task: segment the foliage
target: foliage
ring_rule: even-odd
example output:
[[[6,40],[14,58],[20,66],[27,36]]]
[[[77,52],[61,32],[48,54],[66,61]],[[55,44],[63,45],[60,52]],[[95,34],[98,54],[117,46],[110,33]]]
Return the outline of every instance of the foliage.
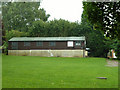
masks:
[[[3,66],[2,75],[3,73],[2,82],[2,87],[5,88],[94,88],[117,88],[118,86],[118,67],[107,67],[106,64],[106,59],[104,58],[76,58],[52,57],[45,57],[27,56],[6,56],[4,55],[2,56],[3,60]],[[104,77],[104,76],[108,78],[107,80],[101,80],[95,78],[97,77]]]
[[[86,15],[85,11],[83,11],[81,24],[80,27],[81,25],[81,29],[79,33],[84,35],[86,38],[87,43],[86,46],[88,48],[90,48],[89,55],[89,56],[100,57],[106,57],[107,55],[108,50],[109,52],[109,45],[111,44],[106,43],[106,40],[101,31],[95,30],[94,29],[93,25],[90,23],[86,17],[87,13]]]
[[[76,26],[75,27],[76,24],[75,23],[71,23],[68,21],[62,20],[64,19],[60,19],[58,20],[50,21],[49,24],[49,28],[50,26],[49,31],[49,32],[51,35],[57,37],[55,36],[63,37],[72,36],[76,36],[74,35]]]
[[[119,60],[120,58],[120,41],[117,39],[104,38],[107,40],[104,41],[109,51],[111,52],[112,49],[115,50],[115,54]]]
[[[120,60],[120,41],[118,41],[118,42],[115,49],[116,55],[119,60]]]
[[[90,21],[91,24],[93,24],[95,29],[97,30],[101,30],[103,33],[104,34],[108,37],[112,38],[116,38],[120,39],[120,33],[119,35],[120,31],[120,20],[119,15],[120,17],[120,11],[119,9],[120,5],[120,1],[118,2],[83,2],[83,6],[85,7],[83,7],[86,14],[86,18]]]
[[[50,27],[49,30],[50,35],[55,36],[55,37],[58,36],[68,36],[67,33],[68,35],[68,30],[70,30],[70,23],[67,21],[61,19],[59,20],[50,21],[49,24]]]
[[[118,59],[120,59],[120,41],[116,39],[115,40],[111,40],[112,44],[111,45],[111,49],[114,49],[115,51],[115,53]]]
[[[95,31],[88,34],[89,35],[87,39],[87,43],[88,41],[87,46],[88,47],[90,48],[90,56],[101,57],[106,57],[107,55],[108,50],[109,52],[109,48],[105,41],[105,39],[101,32],[99,31]]]
[[[8,40],[12,38],[13,37],[23,37],[28,36],[28,33],[24,32],[21,32],[17,30],[13,30],[9,31],[6,31],[6,35],[2,37],[5,38],[4,45],[3,43],[4,51],[7,55],[8,47]]]
[[[30,29],[27,29],[31,26],[33,21],[41,20],[46,21],[48,20],[46,19],[48,19],[50,15],[45,13],[47,12],[42,8],[43,9],[38,9],[40,5],[40,2],[24,2],[26,3],[22,2],[6,2],[2,4],[2,10],[3,20],[4,30],[17,30],[21,31],[26,32]]]
[[[11,38],[17,36],[15,37],[25,36],[29,36],[28,33],[29,33],[29,29],[33,22],[35,21],[44,20],[42,21],[47,21],[47,19],[48,19],[50,15],[45,13],[47,12],[42,8],[39,9],[40,3],[41,2],[5,2],[3,3],[2,4],[2,10],[3,20],[2,18],[3,22],[2,20],[3,26],[4,27],[3,30],[4,34],[3,35],[3,43],[5,50],[5,52],[7,52],[8,44],[8,40]]]
[[[28,36],[28,33],[26,32],[21,32],[17,30],[12,30],[10,31],[6,31],[6,36],[5,37],[7,41],[13,37],[23,37]]]
[[[30,28],[30,36],[40,36],[45,37],[43,36],[58,37],[62,37],[73,36],[77,36],[78,35],[77,31],[78,33],[78,29],[81,29],[77,27],[80,25],[76,23],[71,23],[68,21],[62,20],[64,19],[58,19],[60,20],[55,20],[47,22],[41,21],[43,20],[33,22],[32,26]]]
[[[42,37],[46,36],[47,30],[47,23],[41,20],[33,22],[32,26],[30,28],[29,35],[33,37],[37,37],[44,36]]]
[[[120,11],[119,9],[120,5],[120,1],[118,2],[83,2],[84,10],[84,12],[82,12],[86,15],[85,16],[90,23],[93,24],[94,30],[98,30],[102,31],[102,33],[105,37],[104,43],[105,43],[107,50],[114,49],[115,49],[117,57],[119,58],[119,44],[118,42],[120,41],[116,41],[117,39],[120,40],[120,20],[119,15],[120,17]]]

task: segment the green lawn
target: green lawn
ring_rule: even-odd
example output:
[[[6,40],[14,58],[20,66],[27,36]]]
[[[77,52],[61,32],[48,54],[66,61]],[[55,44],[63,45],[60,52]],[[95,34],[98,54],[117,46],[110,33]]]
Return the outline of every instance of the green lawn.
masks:
[[[105,65],[107,64],[106,59],[102,58],[71,58],[53,57],[45,57],[21,56],[9,56],[3,55],[2,59],[3,71],[2,84],[3,88],[117,88],[118,86],[118,67],[106,67]],[[96,77],[107,77],[108,79],[106,80],[96,79]]]

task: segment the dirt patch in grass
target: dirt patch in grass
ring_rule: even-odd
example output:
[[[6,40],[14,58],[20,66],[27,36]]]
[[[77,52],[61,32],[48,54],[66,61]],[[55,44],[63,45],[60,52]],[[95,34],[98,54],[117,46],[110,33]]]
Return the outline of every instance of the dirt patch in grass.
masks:
[[[107,60],[107,65],[105,66],[112,67],[117,67],[118,65],[118,61],[114,60],[111,60],[107,59],[106,62]]]

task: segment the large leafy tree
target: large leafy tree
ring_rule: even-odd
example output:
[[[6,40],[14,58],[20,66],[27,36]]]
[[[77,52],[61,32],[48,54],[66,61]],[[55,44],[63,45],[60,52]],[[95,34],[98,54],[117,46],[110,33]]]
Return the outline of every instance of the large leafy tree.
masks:
[[[107,46],[108,45],[104,42],[105,40],[105,39],[103,35],[100,31],[93,31],[87,34],[88,35],[87,38],[88,36],[87,41],[87,47],[91,48],[90,49],[90,55],[89,53],[90,56],[101,57],[106,57],[107,55],[107,53],[109,49],[109,45]]]
[[[79,33],[78,33],[80,30],[79,31],[80,27],[79,28],[80,24],[76,23],[71,23],[68,21],[61,19],[58,20],[55,20],[47,22],[41,21],[43,20],[38,21],[34,21],[31,27],[30,28],[30,36],[46,36],[57,37],[61,37],[74,36],[78,36]]]
[[[72,24],[68,21],[61,19],[58,20],[54,20],[49,22],[49,32],[51,35],[52,36],[57,36],[61,37],[70,36],[70,33],[72,28],[70,28],[74,25]]]
[[[47,12],[43,9],[39,9],[40,3],[41,2],[24,2],[26,3],[22,2],[6,2],[8,3],[3,3],[2,6],[2,12],[3,18],[4,30],[14,30],[25,31],[25,32],[29,30],[29,28],[28,30],[29,26],[31,26],[33,21],[40,20],[47,21],[47,19],[48,19],[50,15],[45,13]]]
[[[47,27],[47,22],[42,21],[44,20],[40,20],[38,21],[34,21],[32,25],[29,29],[30,29],[29,34],[30,36],[35,37],[44,37],[49,34],[46,32],[48,32]]]
[[[89,56],[102,57],[106,57],[107,53],[109,49],[109,45],[105,43],[105,38],[101,31],[97,30],[94,30],[93,23],[92,25],[86,17],[87,13],[86,15],[85,11],[83,11],[80,28],[81,28],[79,32],[79,34],[81,34],[85,36],[86,38],[87,43],[86,41],[87,44],[86,45],[87,48],[90,48],[89,55]]]
[[[116,2],[83,2],[84,10],[84,11],[86,15],[87,20],[94,26],[94,30],[98,30],[102,31],[102,33],[106,38],[107,39],[105,43],[106,44],[108,45],[109,49],[115,49],[117,57],[119,58],[120,56],[119,48],[119,44],[117,43],[114,44],[113,42],[111,45],[110,41],[114,41],[114,39],[118,41],[116,42],[120,42],[120,17],[119,19],[120,13],[120,1]],[[111,46],[113,47],[110,47]]]
[[[116,38],[120,39],[120,33],[119,35],[120,31],[120,17],[119,19],[120,13],[120,1],[118,2],[83,2],[84,10],[87,16],[86,17],[90,22],[90,23],[94,25],[94,29],[96,29],[100,30],[108,37],[112,38]]]

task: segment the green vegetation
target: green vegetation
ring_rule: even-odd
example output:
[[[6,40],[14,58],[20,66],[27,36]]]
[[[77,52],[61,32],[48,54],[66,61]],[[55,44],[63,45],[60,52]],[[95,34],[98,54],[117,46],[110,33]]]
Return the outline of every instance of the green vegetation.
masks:
[[[22,32],[15,30],[7,31],[6,29],[6,35],[2,37],[6,39],[6,41],[3,41],[4,43],[3,47],[4,45],[4,50],[5,54],[7,54],[8,48],[8,40],[12,38],[13,37],[23,37],[28,35],[27,32]]]
[[[50,15],[45,13],[47,12],[42,8],[38,9],[40,5],[40,2],[3,2],[2,5],[2,14],[3,18],[2,21],[3,19],[4,30],[16,30],[25,32],[26,30],[26,32],[29,31],[29,27],[31,26],[33,21],[40,20],[47,21],[47,20]]]
[[[86,15],[86,18],[91,22],[89,23],[93,24],[96,30],[101,30],[107,37],[112,38],[118,38],[120,40],[120,17],[119,19],[120,13],[119,9],[120,5],[120,1],[116,2],[83,2],[83,6],[84,6],[83,8]]]
[[[117,88],[118,86],[118,67],[110,67],[104,66],[107,64],[106,59],[102,58],[76,58],[78,57],[73,58],[55,57],[42,57],[24,56],[9,56],[3,55],[3,59],[2,64],[3,62],[3,67],[2,82],[3,88]],[[101,79],[96,79],[96,77],[106,77],[109,79],[105,80]]]
[[[119,51],[120,45],[120,17],[119,19],[120,13],[119,9],[120,5],[120,1],[116,2],[83,2],[83,7],[84,11],[83,12],[86,19],[93,25],[94,29],[94,30],[98,30],[101,31],[107,41],[106,43],[111,42],[111,39],[113,39],[112,43],[113,42],[117,40],[118,44],[117,43],[113,43],[108,45],[109,50],[112,49],[114,49],[116,53],[117,58],[120,59],[120,49]],[[112,46],[112,47],[109,46],[113,45]],[[114,47],[115,46],[117,47]]]

